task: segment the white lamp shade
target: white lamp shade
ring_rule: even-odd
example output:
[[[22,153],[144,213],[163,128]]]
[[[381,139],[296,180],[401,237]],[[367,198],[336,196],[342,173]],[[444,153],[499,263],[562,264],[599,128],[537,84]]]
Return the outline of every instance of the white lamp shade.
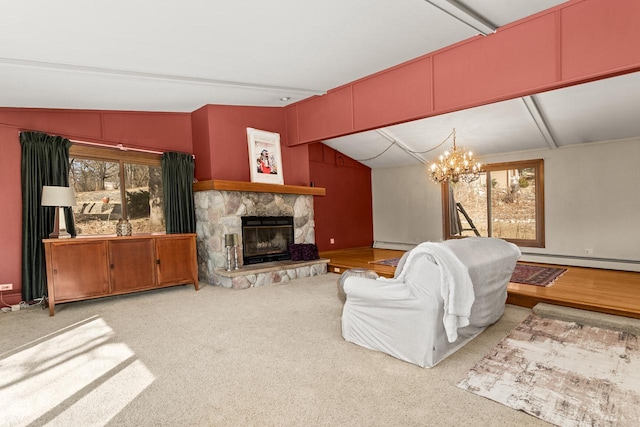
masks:
[[[56,186],[43,186],[41,205],[44,206],[49,206],[64,207],[73,206],[76,204],[74,191],[72,187]]]

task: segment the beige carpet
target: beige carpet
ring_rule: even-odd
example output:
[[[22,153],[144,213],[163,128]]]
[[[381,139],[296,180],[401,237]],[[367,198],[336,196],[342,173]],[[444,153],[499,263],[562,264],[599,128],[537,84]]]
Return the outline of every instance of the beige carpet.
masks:
[[[38,308],[0,315],[0,394],[2,425],[29,425],[220,426],[269,425],[316,426],[524,426],[547,425],[540,420],[455,387],[474,365],[532,311],[508,305],[504,317],[472,342],[434,368],[426,370],[342,340],[340,320],[342,306],[335,291],[339,275],[329,274],[260,288],[236,290],[205,286],[197,293],[192,287],[176,287],[133,295],[57,305],[54,318]]]
[[[522,410],[559,426],[637,426],[640,419],[640,350],[637,336],[624,331],[617,331],[555,319],[532,315],[519,325],[472,369],[459,387],[501,403],[515,409]]]

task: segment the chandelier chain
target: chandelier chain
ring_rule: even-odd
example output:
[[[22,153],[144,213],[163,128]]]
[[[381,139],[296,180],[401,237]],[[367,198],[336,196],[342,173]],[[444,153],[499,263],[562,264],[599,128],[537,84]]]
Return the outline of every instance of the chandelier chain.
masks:
[[[396,142],[395,140],[391,142],[388,147],[378,154],[372,157],[364,159],[353,159],[359,162],[363,162],[373,160],[381,156],[389,150],[392,146],[396,144]]]
[[[451,137],[451,136],[455,134],[455,128],[443,141],[434,147],[424,151],[414,151],[401,147],[405,152],[413,154],[425,154],[434,150],[440,147],[448,141]],[[383,151],[376,155],[372,157],[364,159],[353,159],[359,162],[363,162],[373,160],[381,156],[389,150],[393,145],[397,145],[397,142],[394,138],[389,145]]]
[[[406,150],[410,153],[415,154],[425,154],[429,152],[433,151],[445,144],[451,137],[451,136],[455,134],[455,130],[453,130],[442,142],[437,145],[436,146],[424,151],[416,151]]]

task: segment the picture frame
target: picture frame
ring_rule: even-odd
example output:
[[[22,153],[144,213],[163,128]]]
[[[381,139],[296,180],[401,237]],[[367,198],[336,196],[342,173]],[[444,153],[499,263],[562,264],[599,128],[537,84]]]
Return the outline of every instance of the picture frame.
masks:
[[[280,135],[277,133],[260,130],[252,128],[247,128],[250,174],[251,182],[275,184],[284,184],[280,143]]]

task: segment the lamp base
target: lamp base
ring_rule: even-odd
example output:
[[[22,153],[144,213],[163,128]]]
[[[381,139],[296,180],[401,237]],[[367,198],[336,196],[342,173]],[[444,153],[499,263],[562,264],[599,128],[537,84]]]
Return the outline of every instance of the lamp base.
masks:
[[[50,239],[61,238],[69,238],[72,236],[66,231],[65,227],[66,225],[64,221],[64,214],[60,215],[60,207],[56,207],[54,219],[54,229],[52,233],[50,233],[49,237]]]

